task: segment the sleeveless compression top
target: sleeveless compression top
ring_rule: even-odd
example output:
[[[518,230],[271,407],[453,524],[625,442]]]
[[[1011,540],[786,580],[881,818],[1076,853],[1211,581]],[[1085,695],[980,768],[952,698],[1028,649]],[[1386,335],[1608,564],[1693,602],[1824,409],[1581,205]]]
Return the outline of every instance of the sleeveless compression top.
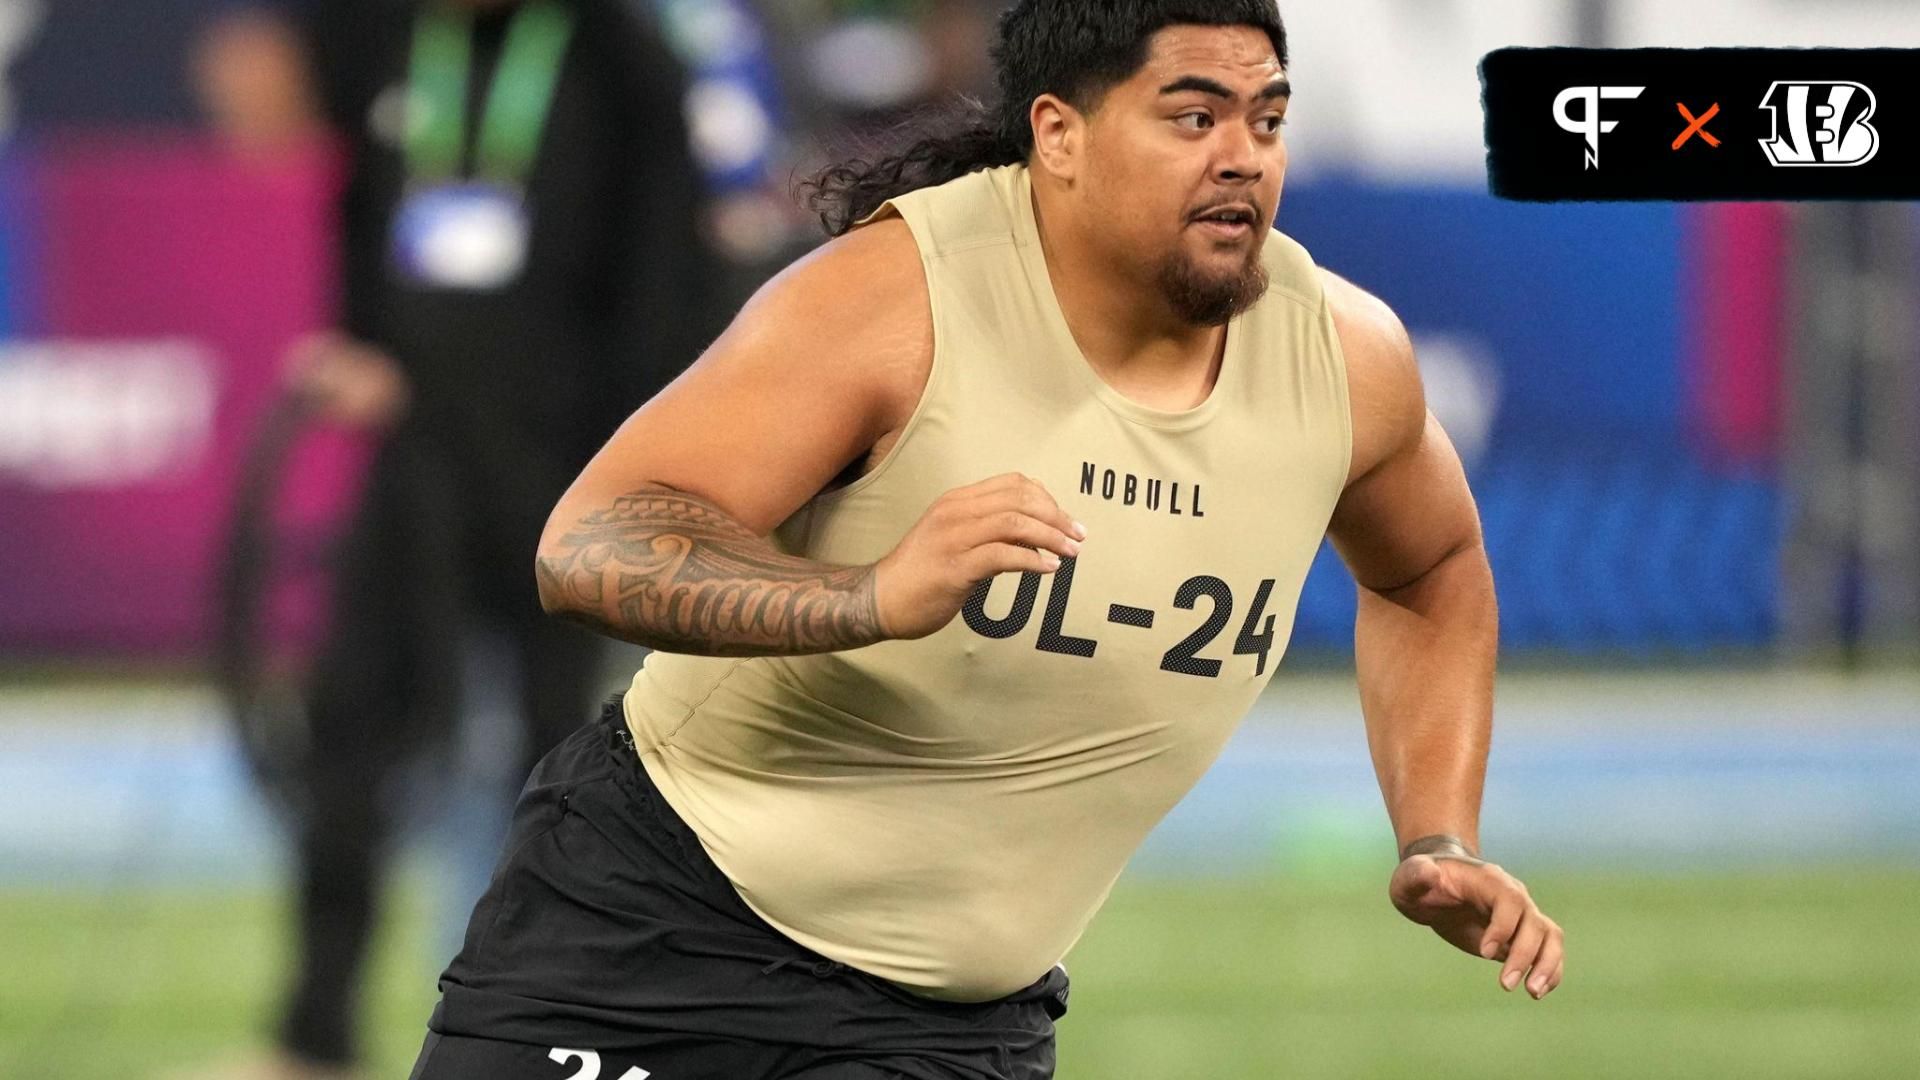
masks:
[[[930,380],[897,445],[852,485],[817,496],[776,531],[782,550],[838,565],[870,564],[887,554],[941,493],[1016,470],[1038,479],[1089,533],[1082,554],[1051,576],[1002,574],[938,634],[826,655],[741,659],[653,653],[635,677],[624,707],[648,772],[748,905],[806,948],[933,998],[985,1001],[1032,983],[1073,946],[1143,837],[1203,774],[1274,672],[1288,641],[1299,593],[1347,478],[1352,438],[1344,363],[1319,275],[1304,248],[1277,231],[1264,242],[1270,292],[1229,326],[1217,384],[1203,405],[1180,412],[1144,407],[1114,390],[1085,362],[1056,301],[1040,243],[1027,168],[1011,165],[902,196],[881,210],[904,218],[918,244],[930,292],[935,344]]]

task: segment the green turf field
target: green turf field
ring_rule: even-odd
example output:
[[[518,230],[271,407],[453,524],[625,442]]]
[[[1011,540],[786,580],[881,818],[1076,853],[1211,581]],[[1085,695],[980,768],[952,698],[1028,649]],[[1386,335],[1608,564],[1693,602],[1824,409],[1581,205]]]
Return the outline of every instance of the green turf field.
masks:
[[[1493,965],[1456,953],[1392,912],[1378,883],[1343,879],[1211,884],[1126,883],[1073,957],[1073,1014],[1060,1026],[1063,1080],[1289,1077],[1527,1078],[1920,1077],[1920,870],[1837,868],[1697,877],[1537,876],[1533,893],[1569,928],[1568,984],[1543,1004],[1497,990]],[[277,905],[261,897],[137,894],[119,897],[0,893],[0,1077],[133,1079],[245,1049],[266,1021],[282,950]],[[412,947],[391,945],[424,923],[417,904],[404,906],[381,954],[371,1004],[377,1077],[404,1078],[430,1005],[433,964]]]

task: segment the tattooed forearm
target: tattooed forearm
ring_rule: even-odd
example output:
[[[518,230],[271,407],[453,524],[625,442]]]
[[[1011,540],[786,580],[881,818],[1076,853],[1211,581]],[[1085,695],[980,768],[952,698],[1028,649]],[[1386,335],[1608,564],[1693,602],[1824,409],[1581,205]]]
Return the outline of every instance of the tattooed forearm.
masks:
[[[694,495],[655,485],[624,496],[607,509],[586,516],[537,559],[541,594],[548,609],[613,636],[667,651],[719,656],[795,655],[852,649],[882,640],[875,598],[873,567],[838,567],[782,554],[707,501]]]

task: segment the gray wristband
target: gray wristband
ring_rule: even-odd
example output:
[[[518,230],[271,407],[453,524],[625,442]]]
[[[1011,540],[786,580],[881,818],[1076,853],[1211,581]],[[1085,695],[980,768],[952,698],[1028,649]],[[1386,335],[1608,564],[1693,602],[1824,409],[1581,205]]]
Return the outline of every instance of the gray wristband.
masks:
[[[1407,844],[1400,852],[1401,862],[1416,855],[1450,856],[1467,859],[1477,862],[1482,861],[1477,854],[1470,850],[1464,842],[1457,837],[1443,834],[1437,834],[1420,838]]]

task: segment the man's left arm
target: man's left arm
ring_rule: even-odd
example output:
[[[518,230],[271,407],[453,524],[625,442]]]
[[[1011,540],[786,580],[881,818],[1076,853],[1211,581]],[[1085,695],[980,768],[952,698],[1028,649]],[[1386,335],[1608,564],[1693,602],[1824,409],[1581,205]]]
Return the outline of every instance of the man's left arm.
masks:
[[[1427,408],[1408,334],[1387,305],[1329,273],[1328,298],[1347,363],[1354,431],[1352,469],[1328,533],[1359,586],[1355,644],[1359,688],[1371,755],[1401,852],[1389,894],[1401,912],[1467,952],[1501,962],[1500,985],[1511,991],[1524,977],[1530,994],[1541,998],[1560,983],[1564,956],[1561,928],[1541,912],[1518,879],[1479,857],[1478,821],[1490,735],[1497,636],[1497,606],[1477,512],[1458,455]]]

